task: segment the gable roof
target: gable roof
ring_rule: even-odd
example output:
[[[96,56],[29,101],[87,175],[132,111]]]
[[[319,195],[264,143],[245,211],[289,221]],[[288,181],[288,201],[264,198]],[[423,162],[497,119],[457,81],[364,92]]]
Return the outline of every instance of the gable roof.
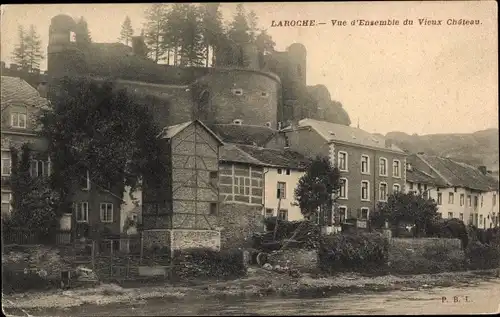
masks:
[[[157,137],[163,139],[169,139],[176,135],[192,124],[196,123],[200,125],[210,134],[221,144],[223,144],[223,142],[215,133],[199,120],[195,120],[193,121],[189,121],[179,124],[163,128],[163,129]]]
[[[491,176],[483,174],[480,170],[468,164],[443,157],[426,155],[417,155],[419,158],[433,168],[448,185],[455,187],[462,187],[482,191],[499,190],[499,185],[498,180]]]
[[[1,109],[4,110],[8,106],[15,103],[20,103],[24,105],[28,105],[43,108],[47,107],[49,105],[49,101],[45,98],[41,97],[38,91],[24,80],[18,77],[1,76]]]
[[[407,169],[406,174],[406,178],[408,182],[426,184],[431,184],[437,186],[445,186],[448,184],[440,177],[435,177],[417,169],[414,167],[410,170]]]
[[[265,146],[268,141],[279,132],[272,129],[264,126],[231,124],[213,124],[208,126],[225,142],[236,144],[241,144],[261,146]]]
[[[387,147],[385,138],[367,132],[358,128],[354,128],[349,126],[306,118],[299,121],[299,128],[309,127],[316,131],[319,135],[327,141],[332,142],[338,141],[382,150],[404,153],[401,149],[393,144]]]
[[[225,144],[221,149],[220,156],[220,160],[230,162],[242,163],[260,166],[275,167],[279,167],[300,170],[304,170],[310,162],[310,159],[297,152],[286,149],[280,150],[247,145],[235,144]]]

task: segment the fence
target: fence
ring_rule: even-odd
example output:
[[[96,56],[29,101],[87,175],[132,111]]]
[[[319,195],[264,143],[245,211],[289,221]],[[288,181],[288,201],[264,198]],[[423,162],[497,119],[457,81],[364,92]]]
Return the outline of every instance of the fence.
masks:
[[[8,230],[4,230],[2,233],[2,237],[4,245],[15,244],[23,245],[36,244],[40,244],[40,234],[37,232],[20,228],[11,228]]]

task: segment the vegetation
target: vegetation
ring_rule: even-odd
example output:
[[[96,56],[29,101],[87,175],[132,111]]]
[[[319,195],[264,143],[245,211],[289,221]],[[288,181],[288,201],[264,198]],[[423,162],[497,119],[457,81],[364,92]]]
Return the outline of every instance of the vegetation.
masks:
[[[415,235],[421,237],[425,237],[431,226],[438,218],[437,212],[438,208],[435,202],[431,199],[425,199],[420,195],[416,195],[411,192],[407,193],[397,192],[389,195],[387,203],[379,203],[378,207],[370,218],[370,223],[373,228],[380,228],[385,225],[386,220],[395,230],[396,236],[403,225],[410,225],[414,226]]]
[[[72,188],[88,175],[94,185],[112,192],[122,198],[124,186],[131,186],[131,193],[139,186],[141,177],[150,177],[152,181],[160,179],[161,172],[165,165],[160,154],[160,147],[156,137],[159,131],[146,107],[138,103],[123,90],[118,90],[112,83],[106,82],[100,84],[84,78],[75,79],[65,78],[60,83],[60,94],[53,99],[53,111],[44,113],[40,119],[42,126],[41,134],[49,141],[53,175],[53,185],[59,193],[63,203],[60,207],[67,211],[69,207],[68,194]]]
[[[15,47],[13,53],[12,59],[23,68],[27,68],[31,73],[35,68],[39,68],[41,60],[45,59],[42,50],[40,36],[37,32],[34,25],[30,25],[29,30],[26,32],[23,26],[19,24],[18,29],[18,43]]]
[[[119,41],[124,43],[124,44],[128,46],[132,41],[132,37],[134,32],[133,29],[130,17],[128,16],[127,16],[122,24],[120,34]]]
[[[305,218],[310,218],[315,216],[319,216],[323,223],[326,218],[330,223],[332,218],[329,212],[332,208],[332,206],[336,199],[333,195],[338,193],[340,189],[340,173],[338,168],[334,167],[326,157],[316,157],[311,163],[303,176],[299,180],[298,186],[295,190],[295,199],[298,201],[301,212]]]
[[[76,43],[81,47],[83,47],[87,46],[92,42],[90,33],[88,29],[88,25],[84,17],[81,17],[77,23],[76,25],[75,36]]]

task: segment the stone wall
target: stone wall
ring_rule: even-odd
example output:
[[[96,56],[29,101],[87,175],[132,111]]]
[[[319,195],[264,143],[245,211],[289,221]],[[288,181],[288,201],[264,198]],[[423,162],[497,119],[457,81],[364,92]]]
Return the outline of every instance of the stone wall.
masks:
[[[423,249],[428,246],[440,246],[451,249],[461,249],[461,240],[453,238],[447,239],[449,238],[418,238],[414,239],[396,238],[392,238],[390,241],[390,248],[410,248],[417,252]]]
[[[221,245],[220,232],[216,230],[199,230],[177,229],[172,229],[171,232],[171,243],[172,251],[185,249],[198,248],[207,248],[215,250],[220,250]]]
[[[234,203],[224,203],[220,205],[218,223],[221,230],[221,248],[224,249],[242,247],[251,245],[251,237],[254,232],[261,231],[264,229],[262,211],[262,206],[258,205],[254,205]]]
[[[318,250],[288,249],[269,254],[268,260],[273,266],[278,265],[282,267],[288,266],[288,267],[293,269],[297,269],[301,271],[311,271],[317,269],[318,265]]]
[[[166,229],[153,229],[151,230],[145,230],[142,232],[143,246],[144,249],[150,249],[156,246],[160,248],[165,247],[170,247],[171,238],[170,231]]]

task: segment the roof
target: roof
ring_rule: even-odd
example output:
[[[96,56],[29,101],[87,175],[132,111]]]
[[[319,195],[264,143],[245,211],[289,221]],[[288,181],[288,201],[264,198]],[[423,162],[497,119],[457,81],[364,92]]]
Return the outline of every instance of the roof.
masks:
[[[224,161],[242,163],[261,166],[275,167],[279,167],[302,170],[306,168],[310,161],[311,160],[297,152],[286,149],[280,150],[247,145],[231,144],[226,144],[221,148],[220,155],[220,160]]]
[[[306,118],[299,121],[299,128],[310,127],[313,129],[326,140],[333,142],[337,141],[385,150],[394,151],[404,153],[400,148],[391,143],[389,147],[386,147],[386,142],[385,138],[367,132],[358,128],[354,128],[349,126]]]
[[[455,187],[461,187],[483,191],[498,190],[499,186],[498,180],[488,174],[484,174],[478,169],[471,165],[453,160],[451,159],[437,156],[423,155],[416,155],[433,168],[442,179],[448,184]]]
[[[408,182],[426,184],[432,184],[438,186],[447,186],[446,182],[439,177],[435,177],[417,169],[414,166],[411,170],[407,170],[406,173],[406,178]]]
[[[44,108],[49,105],[49,101],[45,98],[41,97],[38,91],[24,80],[17,77],[1,76],[1,109],[3,110],[9,105],[16,103],[21,103],[25,105],[29,105],[37,107]]]
[[[279,132],[272,129],[264,126],[231,124],[211,124],[213,125],[208,125],[224,142],[237,144],[241,144],[261,146],[265,146],[268,141]]]
[[[179,124],[163,128],[163,129],[158,136],[158,138],[167,139],[169,139],[173,137],[182,131],[189,126],[194,123],[198,123],[199,124],[220,143],[223,144],[223,142],[215,133],[199,120],[195,120],[193,121],[189,121]]]

